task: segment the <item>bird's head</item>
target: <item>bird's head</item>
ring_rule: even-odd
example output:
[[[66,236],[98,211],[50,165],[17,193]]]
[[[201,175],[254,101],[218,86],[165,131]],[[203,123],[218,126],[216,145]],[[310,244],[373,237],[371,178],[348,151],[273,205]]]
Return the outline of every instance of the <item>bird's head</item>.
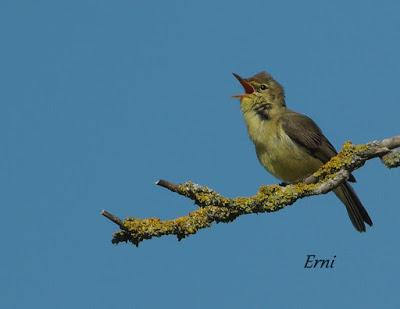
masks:
[[[233,73],[233,74],[243,87],[245,92],[244,94],[237,95],[233,96],[240,99],[241,108],[244,113],[251,111],[254,111],[262,117],[267,118],[273,114],[280,111],[286,107],[284,89],[278,82],[273,79],[271,75],[264,71],[263,71],[251,77],[247,78],[243,78],[237,74]]]

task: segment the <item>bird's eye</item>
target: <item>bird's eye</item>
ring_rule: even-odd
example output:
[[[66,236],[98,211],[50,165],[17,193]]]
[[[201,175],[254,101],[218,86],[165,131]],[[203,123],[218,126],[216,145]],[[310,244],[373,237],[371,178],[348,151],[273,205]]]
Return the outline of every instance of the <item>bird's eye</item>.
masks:
[[[267,88],[267,86],[263,84],[260,86],[261,91],[262,90],[266,90]]]

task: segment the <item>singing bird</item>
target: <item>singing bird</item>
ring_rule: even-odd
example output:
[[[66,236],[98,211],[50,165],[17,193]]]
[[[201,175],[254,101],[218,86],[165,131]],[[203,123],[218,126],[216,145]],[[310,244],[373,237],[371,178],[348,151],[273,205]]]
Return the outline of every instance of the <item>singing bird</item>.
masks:
[[[329,161],[337,152],[334,147],[324,135],[321,130],[311,118],[286,108],[284,89],[271,75],[264,71],[249,78],[242,78],[238,74],[232,73],[243,87],[245,93],[234,97],[240,98],[240,106],[247,128],[249,136],[254,143],[258,159],[263,167],[275,177],[287,183],[294,183],[302,180],[317,171],[321,165]],[[349,183],[356,181],[352,174],[347,181],[337,187],[334,192],[345,206],[351,221],[357,231],[362,232],[366,230],[365,223],[372,226],[372,221],[357,195]]]

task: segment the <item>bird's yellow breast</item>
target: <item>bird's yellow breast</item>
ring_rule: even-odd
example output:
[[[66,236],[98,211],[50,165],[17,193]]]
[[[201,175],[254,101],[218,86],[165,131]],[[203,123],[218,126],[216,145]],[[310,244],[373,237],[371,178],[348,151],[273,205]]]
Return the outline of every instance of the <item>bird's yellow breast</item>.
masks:
[[[266,170],[276,177],[286,182],[293,182],[298,181],[313,173],[322,165],[321,161],[311,156],[303,147],[298,145],[285,133],[280,124],[278,117],[272,120],[263,120],[255,113],[245,113],[245,118],[250,138],[254,142],[258,159]]]

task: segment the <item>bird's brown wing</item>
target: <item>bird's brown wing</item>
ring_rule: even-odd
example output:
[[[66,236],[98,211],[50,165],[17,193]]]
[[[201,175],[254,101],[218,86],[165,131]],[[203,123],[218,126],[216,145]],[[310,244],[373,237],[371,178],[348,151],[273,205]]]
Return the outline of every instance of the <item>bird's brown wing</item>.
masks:
[[[312,119],[304,115],[289,111],[281,118],[282,127],[286,134],[298,145],[306,149],[309,154],[324,163],[337,154],[335,149]],[[373,223],[364,207],[354,191],[348,182],[344,182],[334,190],[335,193],[344,204],[346,208],[351,221],[356,229],[361,232],[366,230],[364,222],[372,226]],[[350,174],[349,181],[355,182],[355,178]]]
[[[334,147],[324,135],[321,130],[312,119],[304,115],[292,111],[288,111],[280,119],[283,129],[288,136],[297,144],[305,149],[312,156],[324,163],[328,162],[331,158],[338,153]],[[348,181],[355,182],[355,178],[351,175]]]

